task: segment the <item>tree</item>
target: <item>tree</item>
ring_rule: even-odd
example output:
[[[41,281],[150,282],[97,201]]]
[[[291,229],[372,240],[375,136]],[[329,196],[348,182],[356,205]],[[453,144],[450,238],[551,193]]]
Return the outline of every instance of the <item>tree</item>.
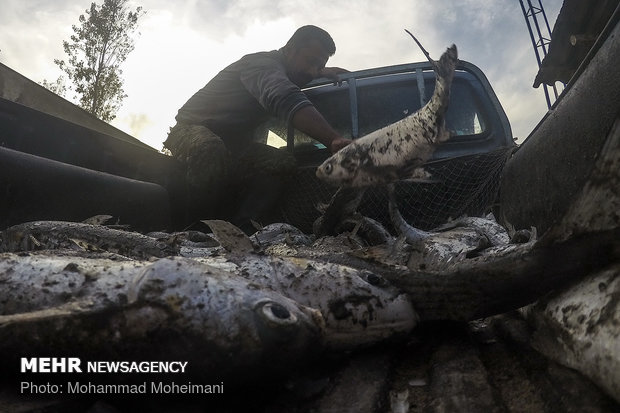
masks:
[[[60,96],[65,97],[67,91],[67,87],[65,81],[65,77],[59,76],[53,83],[44,79],[40,84],[54,93]]]
[[[128,0],[105,0],[101,6],[93,2],[85,15],[79,15],[80,26],[72,25],[74,33],[70,38],[71,42],[63,41],[63,48],[68,57],[68,61],[57,59],[53,60],[67,76],[72,83],[73,89],[79,96],[79,106],[106,122],[114,119],[123,99],[127,96],[123,89],[122,71],[120,67],[134,47],[134,42],[130,36],[137,29],[138,19],[145,13],[140,6],[132,12],[127,6]]]

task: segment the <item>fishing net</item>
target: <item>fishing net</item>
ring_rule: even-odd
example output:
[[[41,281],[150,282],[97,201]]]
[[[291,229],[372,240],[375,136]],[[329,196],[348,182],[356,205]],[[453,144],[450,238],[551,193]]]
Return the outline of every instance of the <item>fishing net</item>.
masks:
[[[405,220],[416,228],[427,230],[434,228],[450,220],[464,215],[471,216],[482,216],[490,212],[496,200],[499,189],[501,171],[510,153],[515,148],[509,147],[486,153],[449,158],[430,162],[424,168],[433,175],[434,183],[426,183],[398,182],[395,187],[395,194],[399,209]],[[329,203],[337,188],[325,184],[315,176],[316,167],[307,167],[298,169],[285,192],[281,206],[282,219],[307,233],[312,233],[312,223],[321,215],[316,205]],[[387,191],[385,187],[375,187],[367,190],[358,209],[361,214],[377,220],[387,228],[392,230],[389,217]]]

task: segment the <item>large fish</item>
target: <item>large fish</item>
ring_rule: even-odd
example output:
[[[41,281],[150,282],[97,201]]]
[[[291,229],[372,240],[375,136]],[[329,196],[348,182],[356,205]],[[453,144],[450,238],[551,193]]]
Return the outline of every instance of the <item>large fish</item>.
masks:
[[[324,333],[324,343],[326,347],[337,349],[352,349],[380,342],[386,339],[411,332],[419,320],[407,295],[393,287],[377,273],[319,260],[293,257],[278,257],[266,255],[247,255],[231,260],[224,256],[197,258],[193,259],[244,277],[252,283],[266,289],[272,289],[304,306],[319,310],[325,320]]]
[[[248,375],[252,372],[282,371],[282,366],[303,360],[321,350],[324,324],[321,314],[273,291],[261,288],[243,278],[214,267],[184,259],[160,259],[154,262],[142,261],[118,261],[46,254],[20,255],[5,253],[0,255],[0,284],[2,292],[0,303],[0,354],[5,360],[42,354],[79,357],[95,360],[188,360],[191,377],[208,377],[220,380]]]
[[[456,45],[450,46],[438,61],[434,61],[413,35],[408,32],[420,47],[432,65],[437,79],[433,95],[426,105],[418,111],[395,123],[373,132],[354,141],[323,162],[316,171],[317,177],[324,181],[341,186],[363,187],[386,183],[406,178],[421,178],[428,177],[419,169],[431,156],[438,144],[449,139],[451,135],[445,126],[445,115],[449,101],[449,92],[458,58]]]
[[[0,291],[4,291],[4,299],[0,301],[0,314],[26,313],[51,308],[61,311],[66,303],[78,301],[85,297],[91,300],[89,307],[93,311],[122,305],[135,294],[130,289],[143,274],[149,274],[148,278],[176,277],[194,286],[185,292],[187,301],[200,296],[217,305],[204,307],[211,320],[217,320],[217,311],[223,311],[222,322],[226,321],[231,309],[219,309],[215,298],[208,298],[210,294],[224,299],[231,295],[234,300],[237,292],[254,288],[257,296],[273,294],[293,301],[302,308],[312,308],[321,318],[321,345],[328,348],[350,349],[375,343],[398,334],[407,334],[416,326],[418,319],[408,296],[392,287],[377,274],[319,260],[290,257],[279,257],[248,252],[241,241],[244,236],[247,245],[251,241],[241,232],[241,238],[236,238],[232,230],[238,229],[230,224],[218,221],[217,234],[223,246],[215,256],[213,249],[205,248],[203,256],[192,259],[177,257],[154,262],[130,260],[92,259],[80,257],[74,252],[55,249],[53,257],[44,252],[22,257],[11,254],[0,255],[4,258],[0,264]],[[231,284],[219,293],[209,291],[217,284]],[[171,281],[171,287],[160,291],[164,297],[179,286]],[[203,316],[184,311],[184,317],[196,320]],[[189,280],[203,276],[204,283]],[[242,248],[243,253],[239,254],[237,248]],[[230,235],[225,240],[224,233]],[[217,222],[209,221],[212,226]]]
[[[254,252],[250,239],[240,229],[225,221],[209,220],[203,222],[210,226],[226,253],[213,254],[208,251],[203,256],[193,255],[194,260],[240,276],[262,288],[274,290],[304,306],[319,310],[324,320],[324,345],[329,348],[351,349],[376,343],[399,334],[407,334],[417,325],[418,317],[407,295],[391,286],[385,279],[375,272],[367,271],[308,257],[275,256]],[[185,259],[182,266],[192,266],[191,262]]]
[[[139,233],[114,229],[101,225],[95,225],[84,223],[60,221],[33,221],[12,226],[0,232],[0,252],[9,252],[67,248],[85,251],[113,253],[136,259],[147,259],[153,257],[163,257],[178,254],[180,248],[172,243],[159,241]]]

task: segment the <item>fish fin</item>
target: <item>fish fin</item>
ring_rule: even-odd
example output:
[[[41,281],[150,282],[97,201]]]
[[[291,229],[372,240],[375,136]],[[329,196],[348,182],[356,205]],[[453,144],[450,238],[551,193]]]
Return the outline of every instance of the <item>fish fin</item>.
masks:
[[[90,217],[83,221],[82,222],[82,223],[94,225],[103,225],[110,221],[113,217],[112,215],[97,215]]]
[[[82,251],[103,252],[105,251],[94,244],[89,242],[85,240],[82,240],[78,238],[67,238],[72,242]]]
[[[466,226],[463,221],[467,216],[468,215],[464,215],[456,219],[451,219],[453,218],[448,219],[448,221],[443,224],[440,225],[433,229],[434,232],[444,232],[458,227],[462,227]]]
[[[340,187],[334,194],[327,205],[323,210],[320,217],[316,219],[313,225],[313,232],[315,236],[320,237],[326,235],[334,235],[336,226],[346,218],[354,214],[360,203],[366,189],[354,187]]]
[[[329,205],[328,203],[318,202],[315,206],[316,211],[322,214],[326,211]]]
[[[438,184],[443,182],[442,180],[430,178],[413,178],[409,179],[402,179],[399,181],[404,182],[408,182],[418,184]]]
[[[87,299],[79,301],[71,301],[61,305],[54,307],[32,311],[24,313],[11,314],[7,315],[0,315],[0,329],[5,328],[17,323],[23,323],[49,322],[52,320],[68,317],[75,316],[79,314],[88,314],[97,312],[98,310],[94,305],[94,301]]]
[[[210,227],[215,237],[222,247],[228,251],[235,253],[245,253],[254,252],[254,247],[250,238],[240,229],[231,223],[223,220],[202,220],[202,222]]]
[[[257,230],[255,231],[259,231],[263,229],[263,225],[259,222],[251,219],[250,222],[252,226]]]
[[[405,167],[399,174],[400,180],[410,182],[430,184],[433,183],[439,183],[443,181],[433,177],[433,175],[427,171],[422,167]]]

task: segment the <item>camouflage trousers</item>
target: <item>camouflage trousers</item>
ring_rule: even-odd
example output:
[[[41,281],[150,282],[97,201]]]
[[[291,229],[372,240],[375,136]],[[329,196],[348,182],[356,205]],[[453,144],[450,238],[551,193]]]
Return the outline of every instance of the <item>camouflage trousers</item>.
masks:
[[[239,153],[231,154],[221,138],[209,129],[200,125],[177,124],[172,128],[164,145],[186,168],[186,179],[191,202],[203,219],[213,217],[227,218],[234,214],[235,204],[249,203],[244,199],[249,192],[256,196],[256,190],[252,191],[255,182],[272,180],[275,185],[291,176],[296,166],[295,158],[287,151],[256,142],[249,143],[245,149]],[[264,203],[257,199],[256,205]]]

